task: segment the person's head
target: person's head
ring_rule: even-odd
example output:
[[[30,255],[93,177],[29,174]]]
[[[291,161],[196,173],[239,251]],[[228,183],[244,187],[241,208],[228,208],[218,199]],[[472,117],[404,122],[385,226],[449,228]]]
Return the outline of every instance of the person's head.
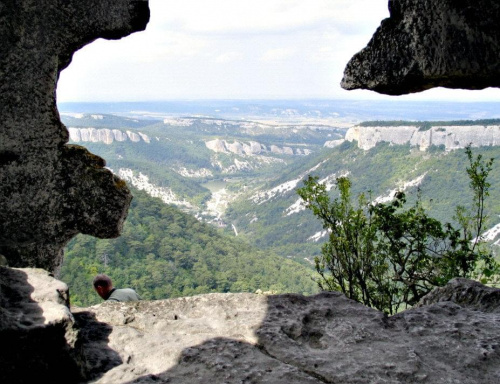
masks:
[[[110,277],[104,274],[100,274],[94,277],[93,284],[94,288],[100,297],[104,299],[105,301],[109,296],[109,294],[113,288],[113,286],[112,281]]]

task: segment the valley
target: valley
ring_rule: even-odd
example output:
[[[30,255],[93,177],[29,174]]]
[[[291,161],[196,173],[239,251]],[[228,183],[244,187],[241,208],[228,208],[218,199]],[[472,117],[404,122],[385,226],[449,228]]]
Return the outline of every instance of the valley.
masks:
[[[388,202],[397,190],[405,190],[410,204],[420,195],[427,211],[443,222],[453,222],[453,212],[457,205],[468,206],[471,200],[466,173],[466,156],[461,147],[465,140],[451,146],[417,141],[399,139],[397,129],[436,135],[445,132],[447,136],[455,127],[443,121],[426,122],[427,129],[419,131],[422,121],[360,121],[364,113],[343,115],[297,108],[293,114],[287,107],[282,114],[279,109],[249,110],[241,107],[238,113],[233,109],[220,114],[184,114],[154,112],[86,113],[62,112],[62,119],[71,132],[71,143],[87,146],[90,151],[106,159],[107,166],[132,186],[215,228],[221,236],[246,244],[259,252],[295,263],[312,272],[314,257],[319,254],[328,234],[310,212],[305,209],[296,191],[308,175],[315,175],[335,194],[335,178],[347,175],[353,183],[353,194],[368,193],[374,202]],[[482,134],[486,128],[484,122],[468,121],[461,126],[467,130],[467,138],[479,137],[473,152],[488,158],[500,158],[500,147],[495,145],[500,130],[494,128],[500,121],[493,120],[487,135]],[[488,228],[492,228],[500,222],[500,168],[495,165],[490,180],[492,185],[487,206],[489,219]],[[361,145],[360,132],[384,131],[384,135],[371,136],[370,146]],[[178,294],[212,292],[210,285],[190,291],[177,290]],[[247,290],[270,290],[269,285],[250,284],[246,281]],[[489,231],[488,241],[496,242],[498,231]],[[169,256],[156,250],[151,253],[161,259]],[[75,247],[70,243],[67,253],[71,255]],[[99,256],[95,252],[94,260],[99,266]],[[386,115],[373,113],[385,120]],[[358,136],[348,134],[354,130]]]

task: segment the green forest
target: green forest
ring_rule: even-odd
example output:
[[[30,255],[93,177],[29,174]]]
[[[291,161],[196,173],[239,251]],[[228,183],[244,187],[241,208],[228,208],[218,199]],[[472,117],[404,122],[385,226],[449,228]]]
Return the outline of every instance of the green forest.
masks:
[[[59,278],[69,285],[72,305],[89,306],[102,301],[93,290],[91,282],[96,273],[105,273],[112,277],[116,287],[129,287],[135,289],[144,300],[161,299],[215,292],[254,292],[259,289],[276,293],[290,292],[308,294],[317,292],[316,284],[313,280],[313,270],[290,260],[257,249],[239,240],[222,234],[214,227],[203,223],[171,206],[138,190],[133,190],[134,198],[124,228],[122,236],[116,239],[98,239],[80,234],[68,244]]]

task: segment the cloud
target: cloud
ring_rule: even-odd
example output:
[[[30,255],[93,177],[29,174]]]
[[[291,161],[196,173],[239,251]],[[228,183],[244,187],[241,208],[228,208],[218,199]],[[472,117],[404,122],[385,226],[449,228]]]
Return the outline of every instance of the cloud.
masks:
[[[152,23],[156,19],[161,20],[159,27],[165,31],[174,30],[190,33],[223,35],[228,34],[250,34],[291,33],[307,29],[324,28],[325,24],[334,28],[340,26],[349,33],[356,33],[356,31],[363,31],[366,24],[371,25],[376,17],[382,18],[388,15],[387,6],[387,0],[259,0],[185,0],[181,2],[176,2],[161,0],[151,0],[152,16]]]
[[[215,58],[215,62],[218,63],[224,64],[242,60],[244,56],[241,52],[231,51],[233,52],[226,52],[219,55]]]
[[[296,50],[292,48],[273,48],[275,49],[270,49],[265,52],[260,58],[261,61],[265,61],[272,62],[277,61],[284,60],[289,58],[295,54]]]
[[[97,41],[76,54],[70,67],[62,73],[58,89],[59,99],[123,99],[160,98],[168,92],[168,97],[196,95],[223,97],[236,95],[281,96],[311,95],[319,90],[338,88],[343,66],[355,51],[351,42],[354,35],[361,41],[356,47],[362,48],[387,12],[387,0],[176,0],[150,0],[151,20],[146,30],[117,41]],[[342,55],[335,54],[340,48]]]
[[[301,97],[380,98],[386,97],[367,91],[343,91],[339,85],[346,64],[352,56],[366,45],[382,20],[388,16],[387,0],[150,0],[151,20],[146,30],[117,41],[98,40],[76,53],[70,66],[62,72],[58,87],[58,100],[154,100],[179,97],[183,98],[280,97],[286,98]],[[447,90],[432,90],[406,98],[444,98],[452,92]],[[495,89],[475,93],[452,91],[461,98],[488,96],[494,99],[499,91]]]

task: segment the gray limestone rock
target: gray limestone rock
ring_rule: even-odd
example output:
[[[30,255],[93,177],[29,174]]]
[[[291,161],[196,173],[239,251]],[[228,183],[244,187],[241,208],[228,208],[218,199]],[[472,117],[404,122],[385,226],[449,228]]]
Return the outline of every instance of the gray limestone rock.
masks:
[[[500,291],[466,279],[456,279],[424,298],[417,308],[408,310],[391,317],[348,299],[340,293],[327,293],[306,297],[300,295],[212,294],[166,300],[122,303],[108,302],[88,308],[74,308],[69,313],[67,286],[40,269],[0,269],[0,383],[31,383],[35,382],[68,383],[86,382],[95,384],[154,383],[192,384],[196,383],[313,384],[327,383],[346,384],[362,383],[497,384],[500,376]]]
[[[31,383],[35,382],[56,383],[63,383],[74,382],[80,378],[80,370],[72,354],[77,338],[77,333],[74,327],[74,319],[69,309],[69,301],[68,286],[50,276],[48,272],[40,269],[13,269],[0,267],[0,383]]]
[[[469,280],[462,278],[455,278],[445,286],[434,290],[427,295],[420,301],[416,307],[422,307],[446,301],[450,301],[471,309],[484,312],[494,312],[500,315],[500,290],[495,288],[487,287],[475,281]]]
[[[45,1],[31,0],[0,0],[0,251],[12,267],[31,266],[54,271],[61,262],[63,245],[79,231],[101,237],[118,237],[132,197],[125,184],[104,168],[104,161],[80,147],[66,145],[69,135],[61,121],[56,107],[55,90],[60,71],[68,66],[75,51],[98,38],[117,39],[144,28],[149,20],[148,0],[116,0],[112,1],[90,0]]]
[[[93,383],[271,383],[275,384],[306,383],[428,383],[497,384],[500,378],[500,314],[498,310],[500,291],[466,280],[454,280],[449,286],[435,292],[431,304],[412,309],[390,317],[348,299],[339,293],[324,293],[309,297],[297,295],[214,294],[152,302],[118,303],[104,303],[81,311],[92,314],[97,322],[112,327],[108,347],[119,355],[123,363],[105,372],[94,370]],[[88,360],[105,367],[109,359],[89,346],[82,349]],[[94,326],[81,321],[81,329],[88,332]],[[475,290],[475,295],[461,294]],[[479,300],[485,305],[475,305]]]
[[[500,3],[496,0],[389,0],[390,19],[384,19],[365,49],[355,55],[346,66],[341,86],[346,89],[367,89],[386,94],[397,95],[421,91],[434,87],[477,89],[500,86],[500,62],[498,53],[500,49],[500,28],[498,22],[500,15]]]

